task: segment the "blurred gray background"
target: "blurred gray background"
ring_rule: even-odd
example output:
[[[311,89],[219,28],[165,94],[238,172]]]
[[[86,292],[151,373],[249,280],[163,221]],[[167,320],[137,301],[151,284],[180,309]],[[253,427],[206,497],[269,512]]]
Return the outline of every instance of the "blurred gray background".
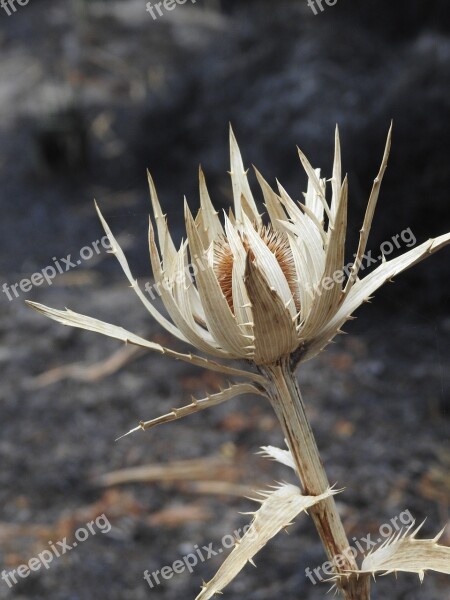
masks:
[[[226,209],[231,199],[228,171],[228,122],[232,123],[247,165],[255,164],[272,184],[277,177],[297,200],[307,184],[297,157],[296,144],[330,177],[335,123],[340,125],[344,171],[349,173],[350,201],[348,255],[353,254],[372,181],[378,169],[390,120],[394,120],[393,146],[369,245],[376,252],[381,243],[409,227],[419,242],[450,230],[449,172],[450,114],[450,20],[445,0],[364,1],[361,5],[343,0],[315,15],[305,0],[190,1],[153,19],[143,0],[100,1],[32,0],[9,15],[0,6],[0,245],[0,283],[10,287],[69,254],[74,258],[103,235],[92,204],[96,198],[141,282],[152,281],[146,238],[150,210],[145,169],[151,169],[175,239],[183,237],[183,194],[197,207],[197,164],[202,163],[215,206]],[[54,540],[72,539],[75,529],[104,512],[113,524],[109,534],[99,534],[11,588],[0,579],[0,598],[69,600],[195,597],[202,580],[210,578],[220,564],[219,556],[150,590],[142,574],[169,565],[198,545],[214,542],[248,521],[237,512],[252,509],[245,490],[292,477],[288,471],[255,455],[262,444],[283,444],[271,409],[259,400],[245,397],[172,425],[114,443],[116,437],[138,423],[217,389],[221,378],[159,357],[133,353],[113,341],[51,323],[23,306],[26,299],[72,309],[125,326],[162,343],[180,347],[155,325],[130,290],[117,262],[104,251],[51,281],[15,296],[0,293],[0,566],[8,571],[27,561]],[[347,489],[338,499],[348,535],[360,539],[407,508],[419,521],[428,516],[423,535],[433,535],[448,521],[450,384],[449,249],[445,249],[378,292],[332,347],[298,373],[330,479]],[[303,516],[287,536],[282,533],[256,557],[257,570],[247,566],[223,597],[267,600],[280,593],[286,598],[323,599],[328,585],[313,586],[303,572],[325,561],[319,541],[309,520]],[[439,600],[449,595],[448,579],[431,573],[420,587],[416,576],[383,577],[374,588],[374,598]],[[103,474],[137,466],[148,466],[144,482],[106,485]]]

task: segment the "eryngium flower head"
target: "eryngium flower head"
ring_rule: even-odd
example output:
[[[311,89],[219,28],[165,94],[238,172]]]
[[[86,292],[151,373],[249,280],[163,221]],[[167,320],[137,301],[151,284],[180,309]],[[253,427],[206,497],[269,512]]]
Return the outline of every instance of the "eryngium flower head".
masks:
[[[99,216],[109,237],[112,248],[134,289],[150,312],[170,333],[205,353],[219,358],[244,359],[258,365],[268,365],[290,356],[294,365],[314,357],[336,336],[355,310],[386,281],[450,242],[450,234],[431,239],[392,260],[384,260],[365,278],[358,277],[376,204],[390,149],[391,128],[379,172],[374,181],[360,235],[355,262],[344,266],[344,250],[346,237],[348,188],[346,176],[342,181],[339,136],[336,128],[334,161],[331,178],[328,183],[299,150],[300,159],[309,178],[303,203],[295,202],[280,184],[276,193],[256,169],[256,175],[263,194],[267,215],[260,214],[249,184],[235,136],[230,128],[231,177],[234,206],[221,220],[212,203],[200,168],[200,208],[195,219],[185,201],[185,217],[187,237],[176,250],[151,177],[149,182],[158,240],[151,223],[149,234],[150,253],[155,282],[170,319],[163,316],[148,299],[132,276],[123,253],[99,211]],[[38,310],[63,323],[96,330],[111,336],[137,343],[137,337],[113,326],[103,327],[96,321],[71,312],[57,311],[35,304]],[[147,346],[156,349],[156,345],[148,341]],[[331,200],[326,199],[330,187]]]
[[[249,185],[235,136],[230,130],[231,173],[234,207],[221,221],[212,204],[200,169],[200,207],[195,220],[185,202],[186,240],[176,252],[151,179],[150,186],[159,239],[159,251],[150,225],[150,244],[152,267],[166,308],[180,335],[199,349],[217,356],[250,360],[259,365],[273,363],[282,357],[295,353],[299,360],[310,358],[318,352],[335,336],[354,310],[388,279],[449,241],[448,235],[428,242],[399,258],[383,263],[368,277],[359,281],[357,277],[389,152],[391,132],[389,134],[381,168],[371,195],[355,263],[344,271],[344,252],[347,218],[347,179],[341,180],[341,165],[339,139],[336,131],[334,166],[331,181],[331,202],[326,201],[327,183],[300,152],[300,157],[309,179],[303,205],[294,202],[280,184],[276,193],[256,170],[256,175],[264,196],[267,216],[260,214]]]

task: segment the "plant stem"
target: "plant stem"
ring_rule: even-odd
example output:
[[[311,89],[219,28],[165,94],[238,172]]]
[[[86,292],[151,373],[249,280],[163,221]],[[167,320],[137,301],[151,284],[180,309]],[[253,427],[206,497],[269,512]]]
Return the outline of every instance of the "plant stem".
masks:
[[[271,383],[270,390],[270,401],[282,426],[287,442],[295,463],[305,494],[314,496],[324,493],[330,486],[321,460],[316,442],[308,420],[298,384],[288,359],[284,359],[279,364],[260,367]],[[350,545],[347,538],[333,497],[331,496],[309,509],[329,559],[332,563],[336,574],[357,569],[357,564],[352,554],[348,550]],[[346,600],[370,600],[370,578],[365,575],[355,576],[347,573],[337,580],[337,585]],[[339,561],[334,560],[339,556]]]

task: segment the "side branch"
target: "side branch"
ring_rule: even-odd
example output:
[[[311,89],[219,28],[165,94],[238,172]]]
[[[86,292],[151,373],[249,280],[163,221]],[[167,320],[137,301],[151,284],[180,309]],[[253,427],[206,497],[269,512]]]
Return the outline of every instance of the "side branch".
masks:
[[[245,394],[251,394],[266,395],[260,388],[250,384],[243,383],[233,385],[217,393],[209,395],[201,399],[192,398],[191,404],[178,408],[173,408],[169,413],[148,421],[141,421],[139,425],[117,439],[120,439],[130,434],[139,430],[146,430],[161,424],[170,422],[219,404],[238,395]]]

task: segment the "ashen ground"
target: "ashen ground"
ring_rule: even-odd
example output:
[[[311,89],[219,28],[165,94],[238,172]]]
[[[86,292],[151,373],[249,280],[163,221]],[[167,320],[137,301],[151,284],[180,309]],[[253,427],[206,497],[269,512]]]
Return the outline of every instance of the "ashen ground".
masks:
[[[143,578],[145,568],[152,572],[188,554],[194,544],[219,544],[222,536],[247,523],[247,517],[237,514],[252,509],[252,503],[242,497],[197,493],[184,483],[135,483],[105,489],[98,486],[100,475],[120,468],[213,456],[229,456],[238,469],[237,481],[261,487],[279,480],[295,481],[288,469],[254,455],[262,444],[282,445],[281,433],[268,405],[256,398],[243,397],[187,419],[115,442],[115,438],[143,418],[153,417],[215,388],[220,382],[216,377],[157,355],[144,354],[114,374],[93,382],[64,380],[39,388],[33,378],[51,368],[75,362],[92,364],[119,349],[117,342],[48,322],[16,301],[7,305],[1,316],[3,376],[0,385],[2,408],[0,514],[1,564],[10,569],[28,560],[52,540],[70,537],[75,529],[104,511],[114,527],[108,535],[97,535],[10,590],[5,584],[0,586],[0,598],[85,599],[107,595],[111,599],[159,597],[169,599],[194,596],[203,580],[212,576],[224,554],[198,566],[192,575],[182,573],[151,591]],[[446,362],[450,322],[445,317],[427,321],[413,314],[400,320],[382,318],[373,306],[365,307],[365,316],[350,325],[351,335],[340,337],[338,343],[299,371],[305,397],[330,480],[347,489],[337,498],[349,537],[362,538],[407,508],[420,522],[427,516],[423,535],[434,535],[448,519],[449,482],[448,478],[449,378]],[[302,516],[287,535],[281,534],[256,557],[257,570],[249,565],[225,592],[230,599],[240,597],[265,600],[278,593],[288,598],[323,599],[327,587],[313,586],[303,572],[324,562],[322,548],[308,517]],[[37,300],[57,306],[65,306],[121,324],[157,339],[160,335],[125,283],[110,288],[93,284],[79,288],[55,288],[36,292]],[[380,577],[374,598],[442,599],[449,584],[444,576],[429,573],[421,587],[416,576]]]

